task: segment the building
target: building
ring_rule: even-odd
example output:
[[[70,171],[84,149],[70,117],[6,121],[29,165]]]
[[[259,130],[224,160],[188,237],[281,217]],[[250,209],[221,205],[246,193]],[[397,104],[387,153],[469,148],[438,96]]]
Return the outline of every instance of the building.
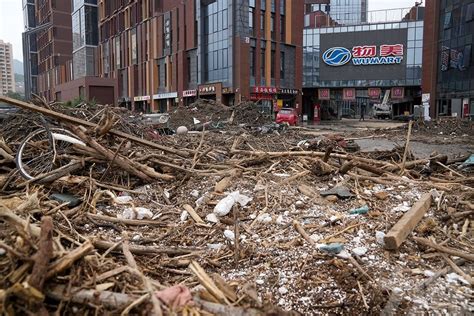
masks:
[[[357,25],[324,27],[304,30],[304,50],[303,83],[304,93],[303,110],[304,118],[310,120],[314,117],[315,107],[320,107],[320,111],[316,111],[319,118],[339,118],[344,116],[353,117],[359,115],[361,106],[365,104],[369,111],[374,104],[381,103],[386,94],[393,106],[393,115],[413,114],[414,105],[421,104],[421,88],[423,36],[423,8],[414,8],[419,13],[413,15],[414,19],[410,20],[411,15],[405,15],[403,20],[366,23]]]
[[[304,0],[252,0],[236,1],[230,0],[132,1],[127,4],[108,0],[99,0],[99,76],[118,79],[119,104],[144,112],[157,111],[163,112],[178,104],[189,104],[197,98],[213,99],[226,104],[235,104],[245,100],[254,100],[270,111],[276,106],[284,105],[297,107],[301,104],[302,74],[302,57]]]
[[[474,34],[474,0],[447,1],[433,0],[426,3],[423,57],[424,61],[423,72],[423,101],[430,105],[430,114],[433,119],[439,116],[474,117],[474,52],[473,48]]]
[[[39,95],[43,96],[48,100],[55,100],[56,90],[56,86],[68,80],[67,74],[64,67],[72,58],[72,36],[71,13],[71,1],[35,0],[35,13],[36,25],[38,26],[51,24],[47,28],[36,33],[36,46],[38,58],[37,64],[38,70],[36,89]]]
[[[336,24],[351,25],[355,25],[368,22],[368,0],[306,0],[305,15],[305,27],[314,27],[321,24],[321,20],[323,16],[314,13],[317,12],[323,13],[331,18]]]
[[[0,95],[5,95],[9,92],[15,92],[15,81],[13,67],[13,56],[12,45],[1,40],[0,41]]]
[[[35,0],[23,0],[23,5],[24,25],[25,31],[22,35],[23,45],[23,53],[25,89],[25,97],[29,99],[32,93],[37,94],[38,92],[37,88],[38,68],[38,58],[36,30],[37,30],[36,15]]]
[[[36,93],[50,101],[95,100],[104,104],[114,104],[117,97],[117,84],[116,80],[97,77],[98,14],[97,0],[52,1],[48,0],[25,0],[23,5],[25,28],[23,35],[23,42],[25,66],[25,94],[27,98],[31,97],[31,93]]]

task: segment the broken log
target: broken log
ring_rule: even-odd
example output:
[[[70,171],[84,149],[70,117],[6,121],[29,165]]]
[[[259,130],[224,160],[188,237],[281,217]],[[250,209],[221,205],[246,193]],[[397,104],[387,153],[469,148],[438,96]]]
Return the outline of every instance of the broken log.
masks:
[[[29,285],[42,292],[44,283],[50,260],[53,258],[53,238],[52,234],[53,230],[53,222],[51,217],[46,216],[42,218],[40,238],[37,253],[33,256],[34,264],[33,268],[32,273],[28,281]]]
[[[423,245],[434,249],[439,251],[440,252],[455,256],[474,262],[474,254],[470,253],[463,252],[458,250],[443,246],[436,244],[428,239],[417,237],[412,238],[418,243]]]
[[[404,214],[400,220],[395,224],[389,232],[384,238],[385,248],[389,250],[395,250],[399,248],[401,244],[405,241],[407,237],[413,230],[425,214],[431,205],[432,199],[431,193],[425,193],[418,202],[416,202],[408,212]]]
[[[52,285],[46,289],[46,296],[55,300],[65,302],[71,302],[81,304],[87,304],[93,307],[100,306],[112,310],[120,310],[125,308],[136,300],[138,296],[106,291],[87,290],[79,288],[71,288],[69,289],[67,285]]]
[[[87,241],[80,246],[51,264],[48,272],[46,276],[46,280],[54,276],[59,273],[60,273],[69,268],[78,260],[85,256],[94,249],[94,247],[91,241]]]
[[[187,255],[195,252],[202,251],[199,249],[188,249],[173,247],[156,247],[136,246],[130,245],[129,249],[131,253],[139,255],[155,255],[159,254],[176,255],[176,256],[183,255]],[[115,246],[116,244],[109,242],[101,240],[94,240],[93,242],[94,246],[98,249],[108,250],[110,248]],[[113,251],[116,252],[122,252],[122,245],[117,245]]]

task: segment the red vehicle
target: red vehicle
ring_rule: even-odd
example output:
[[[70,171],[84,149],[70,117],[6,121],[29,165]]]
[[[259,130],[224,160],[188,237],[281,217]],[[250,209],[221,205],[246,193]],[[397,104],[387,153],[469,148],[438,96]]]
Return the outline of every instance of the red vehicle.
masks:
[[[296,126],[298,123],[298,115],[296,110],[291,108],[282,108],[278,113],[276,119],[276,123],[280,124],[283,123],[287,123],[291,126]]]

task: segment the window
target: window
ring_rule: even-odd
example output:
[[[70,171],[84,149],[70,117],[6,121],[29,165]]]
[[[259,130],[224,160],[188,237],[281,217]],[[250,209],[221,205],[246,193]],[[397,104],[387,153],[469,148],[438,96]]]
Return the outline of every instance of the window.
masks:
[[[281,15],[285,15],[285,0],[280,0],[280,13]]]
[[[286,53],[282,52],[279,54],[281,55],[280,58],[280,79],[284,79],[285,77],[285,54]]]
[[[255,47],[250,47],[250,57],[249,61],[250,65],[250,75],[253,77],[255,77],[255,55],[256,51]]]
[[[462,70],[464,70],[470,66],[470,62],[472,49],[472,45],[466,45],[464,48],[462,62]]]
[[[449,13],[446,13],[444,21],[444,29],[447,29],[451,28],[452,24],[452,12],[447,12]]]
[[[474,20],[474,3],[471,3],[467,5],[466,16],[466,17],[465,21],[468,22]]]
[[[271,78],[275,78],[275,50],[272,50],[271,53]]]
[[[271,26],[270,24],[271,30],[271,35],[272,39],[275,39],[275,34],[274,36],[275,30],[275,14],[273,13],[271,13]]]
[[[282,15],[280,17],[280,25],[281,41],[284,42],[285,40],[285,17],[286,16]]]
[[[187,77],[188,83],[191,82],[191,58],[189,57],[187,57]]]
[[[262,32],[262,36],[264,36],[265,30],[265,13],[262,9],[260,16],[260,28]]]
[[[254,22],[254,8],[250,7],[249,8],[249,27],[251,30],[253,34]]]
[[[265,76],[265,49],[261,49],[261,62],[260,60],[261,75],[262,81],[264,80]]]

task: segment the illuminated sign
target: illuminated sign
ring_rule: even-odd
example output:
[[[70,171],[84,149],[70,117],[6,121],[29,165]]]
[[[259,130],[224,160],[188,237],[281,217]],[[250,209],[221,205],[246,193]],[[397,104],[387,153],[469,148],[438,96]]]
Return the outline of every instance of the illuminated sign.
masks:
[[[276,94],[277,92],[277,88],[273,87],[270,87],[258,86],[253,88],[253,93],[270,94]]]
[[[362,46],[354,46],[352,50],[342,47],[332,47],[325,51],[322,58],[327,65],[335,67],[344,65],[348,63],[352,60],[352,64],[356,66],[371,65],[386,65],[401,64],[404,57],[404,44],[395,44],[393,45],[381,45],[378,47],[374,45]]]
[[[318,99],[321,100],[330,100],[330,89],[318,89]]]
[[[197,90],[193,89],[195,90],[187,90],[183,91],[183,97],[193,97],[197,95]]]
[[[368,91],[368,96],[372,99],[379,99],[381,94],[381,89],[379,88],[369,88]]]
[[[350,101],[355,100],[356,98],[356,89],[354,88],[347,88],[343,89],[343,100]]]

